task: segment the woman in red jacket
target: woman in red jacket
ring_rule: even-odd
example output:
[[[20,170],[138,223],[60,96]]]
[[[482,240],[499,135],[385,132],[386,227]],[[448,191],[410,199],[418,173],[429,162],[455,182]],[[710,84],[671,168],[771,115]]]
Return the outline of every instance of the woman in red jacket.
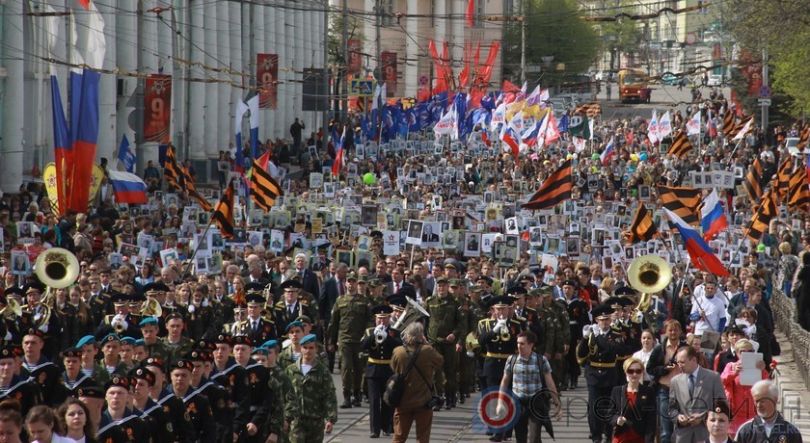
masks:
[[[729,402],[729,405],[734,414],[729,425],[729,435],[733,438],[736,434],[739,427],[744,423],[756,415],[755,403],[751,394],[751,386],[740,384],[740,373],[742,369],[741,357],[738,361],[727,364],[721,376],[726,396]],[[738,357],[741,353],[750,352],[754,352],[754,345],[749,339],[739,339],[735,345],[735,352]],[[759,361],[757,366],[761,371],[761,379],[767,379],[768,375],[763,361]]]

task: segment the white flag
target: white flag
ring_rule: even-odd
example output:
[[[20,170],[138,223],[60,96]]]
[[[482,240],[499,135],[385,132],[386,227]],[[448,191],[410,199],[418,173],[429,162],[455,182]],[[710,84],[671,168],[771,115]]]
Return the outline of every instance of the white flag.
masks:
[[[701,130],[701,112],[699,109],[692,118],[686,123],[687,131],[687,136],[695,135],[699,135]]]
[[[741,130],[734,136],[733,140],[736,141],[742,140],[750,131],[753,123],[754,119],[752,116],[745,124]]]
[[[651,119],[648,126],[647,134],[648,138],[652,144],[656,144],[659,140],[658,135],[658,121],[657,114],[656,110],[653,110]]]
[[[657,135],[659,141],[668,136],[672,133],[671,118],[670,112],[668,111],[664,114],[663,114],[658,124],[658,128]]]

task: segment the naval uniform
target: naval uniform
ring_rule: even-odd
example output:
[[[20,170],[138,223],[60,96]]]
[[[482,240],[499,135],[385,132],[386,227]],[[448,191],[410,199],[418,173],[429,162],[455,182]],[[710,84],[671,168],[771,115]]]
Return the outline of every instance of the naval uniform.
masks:
[[[177,442],[193,442],[195,438],[193,427],[189,417],[185,413],[185,407],[181,399],[170,393],[164,392],[162,397],[156,402],[151,399],[149,399],[142,413],[141,417],[148,426],[154,442],[164,441]]]
[[[385,387],[385,383],[393,373],[390,364],[394,349],[402,344],[398,331],[387,328],[385,338],[381,343],[377,343],[374,334],[375,328],[367,328],[364,336],[361,340],[361,348],[369,354],[365,371],[365,376],[368,386],[370,417],[370,430],[372,434],[379,435],[381,431],[390,434],[393,430],[393,409],[381,400]]]
[[[215,443],[215,425],[212,417],[211,408],[208,399],[200,393],[203,391],[199,388],[194,390],[190,389],[182,398],[185,409],[184,413],[188,418],[192,425],[193,431],[193,440],[201,443]],[[174,394],[173,387],[170,385],[165,388],[164,394]]]
[[[0,401],[7,399],[13,399],[19,402],[21,406],[20,414],[24,417],[27,415],[30,409],[37,405],[43,404],[44,402],[39,384],[27,377],[14,376],[11,381],[9,387],[0,387]]]
[[[217,441],[231,441],[233,433],[243,429],[248,422],[250,399],[247,374],[244,368],[237,364],[234,359],[230,358],[225,369],[219,371],[215,365],[208,380],[216,384],[224,389],[224,396],[216,401],[212,398],[213,409],[219,412],[215,418]]]
[[[118,420],[113,420],[107,409],[102,413],[98,431],[96,437],[97,441],[107,443],[136,443],[148,441],[150,440],[149,432],[144,422],[140,417],[140,411],[127,409],[122,418]]]
[[[40,386],[44,401],[48,406],[55,407],[60,404],[61,396],[58,388],[61,384],[59,367],[55,364],[43,357],[35,364],[30,364],[24,361],[20,372],[20,377],[24,379],[29,378]]]

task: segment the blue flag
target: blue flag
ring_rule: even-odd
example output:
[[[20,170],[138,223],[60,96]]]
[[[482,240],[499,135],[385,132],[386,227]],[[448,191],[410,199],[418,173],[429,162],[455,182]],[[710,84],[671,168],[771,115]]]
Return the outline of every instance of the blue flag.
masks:
[[[119,161],[124,165],[126,171],[132,173],[134,172],[136,159],[134,154],[130,148],[130,144],[126,135],[124,134],[121,141],[119,148],[118,157]]]

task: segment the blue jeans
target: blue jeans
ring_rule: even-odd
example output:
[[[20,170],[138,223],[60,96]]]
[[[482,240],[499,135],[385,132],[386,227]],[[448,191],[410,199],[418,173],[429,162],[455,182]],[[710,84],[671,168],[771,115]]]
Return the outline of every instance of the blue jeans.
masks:
[[[660,421],[659,431],[660,429],[660,443],[670,443],[672,432],[673,434],[673,423],[668,413],[669,393],[669,389],[664,387],[659,387],[658,390],[657,397]]]

